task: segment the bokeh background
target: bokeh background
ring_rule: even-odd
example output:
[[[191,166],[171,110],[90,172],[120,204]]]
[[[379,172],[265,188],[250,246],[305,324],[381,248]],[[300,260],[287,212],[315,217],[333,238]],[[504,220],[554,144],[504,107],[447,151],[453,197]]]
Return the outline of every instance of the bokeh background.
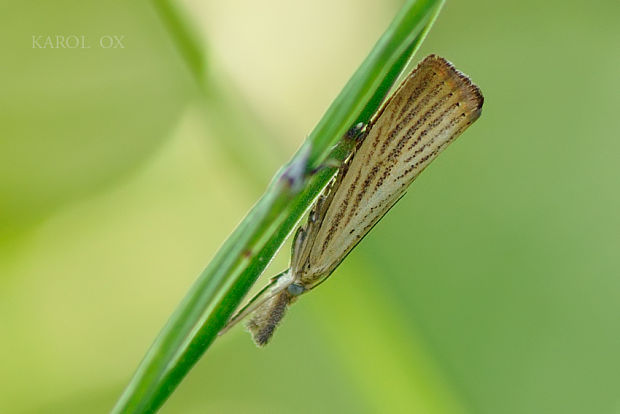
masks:
[[[619,1],[449,1],[416,59],[433,52],[447,57],[482,87],[486,100],[482,118],[418,179],[408,194],[320,289],[295,305],[269,347],[258,351],[240,327],[218,340],[163,407],[165,413],[620,413],[620,104]],[[218,247],[261,194],[276,169],[292,155],[393,17],[402,2],[366,0],[292,2],[284,0],[182,1],[203,42],[207,59],[203,95],[150,1],[84,2],[4,1],[0,11],[0,413],[101,413],[109,411],[160,328]],[[32,49],[32,35],[86,35],[92,49]],[[123,35],[124,49],[98,49],[97,41],[103,35]],[[271,275],[288,265],[286,247],[268,270]]]

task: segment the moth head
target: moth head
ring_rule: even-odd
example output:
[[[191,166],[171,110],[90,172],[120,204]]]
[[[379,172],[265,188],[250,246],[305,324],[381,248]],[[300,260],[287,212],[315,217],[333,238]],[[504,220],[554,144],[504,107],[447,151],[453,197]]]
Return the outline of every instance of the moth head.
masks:
[[[287,287],[287,291],[291,296],[295,297],[300,295],[306,291],[306,289],[303,285],[296,283],[292,283]]]

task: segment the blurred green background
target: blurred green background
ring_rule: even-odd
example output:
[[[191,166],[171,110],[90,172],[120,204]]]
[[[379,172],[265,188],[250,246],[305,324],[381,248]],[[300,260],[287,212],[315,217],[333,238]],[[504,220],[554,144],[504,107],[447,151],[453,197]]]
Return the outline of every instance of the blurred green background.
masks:
[[[537,1],[506,2],[449,0],[416,59],[433,52],[446,57],[480,86],[486,98],[482,118],[419,178],[409,192],[321,288],[295,305],[269,347],[258,351],[240,327],[218,340],[162,409],[162,413],[620,413],[620,177],[619,2]],[[149,1],[82,2],[6,1],[0,8],[0,342],[0,413],[93,413],[109,411],[160,328],[209,259],[263,191],[275,170],[291,156],[388,24],[401,3],[364,0],[290,2],[283,0],[183,1],[207,49],[204,97],[154,7]],[[33,49],[32,35],[85,35],[91,49]],[[97,41],[104,35],[123,36],[123,49],[101,49]],[[266,273],[274,274],[288,264],[286,246]]]

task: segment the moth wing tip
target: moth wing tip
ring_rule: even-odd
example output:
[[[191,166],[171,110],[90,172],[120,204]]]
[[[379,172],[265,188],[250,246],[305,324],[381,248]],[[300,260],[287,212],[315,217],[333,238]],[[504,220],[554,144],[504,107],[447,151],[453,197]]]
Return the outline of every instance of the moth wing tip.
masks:
[[[484,97],[480,88],[471,80],[469,76],[460,71],[448,60],[436,54],[430,54],[423,59],[418,66],[418,68],[428,66],[432,66],[446,74],[449,78],[453,79],[462,93],[465,100],[471,103],[473,107],[473,118],[476,119],[480,116],[481,109],[484,103]]]

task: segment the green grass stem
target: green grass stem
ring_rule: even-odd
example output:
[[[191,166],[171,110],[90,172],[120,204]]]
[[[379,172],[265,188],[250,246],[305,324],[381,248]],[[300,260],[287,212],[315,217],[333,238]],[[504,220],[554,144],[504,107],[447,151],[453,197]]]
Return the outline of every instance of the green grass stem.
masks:
[[[308,173],[330,158],[342,161],[349,153],[353,144],[351,140],[341,139],[349,128],[359,122],[367,122],[377,110],[398,77],[419,47],[443,4],[443,0],[410,0],[404,4],[392,22],[292,159],[278,171],[264,194],[220,248],[211,262],[199,276],[167,322],[147,352],[114,408],[112,413],[148,413],[157,411],[213,342],[222,328],[313,201],[335,173],[336,168],[326,168],[315,174]],[[203,86],[205,61],[192,33],[183,22],[183,13],[164,0],[156,0],[156,5],[166,25],[191,71]]]

